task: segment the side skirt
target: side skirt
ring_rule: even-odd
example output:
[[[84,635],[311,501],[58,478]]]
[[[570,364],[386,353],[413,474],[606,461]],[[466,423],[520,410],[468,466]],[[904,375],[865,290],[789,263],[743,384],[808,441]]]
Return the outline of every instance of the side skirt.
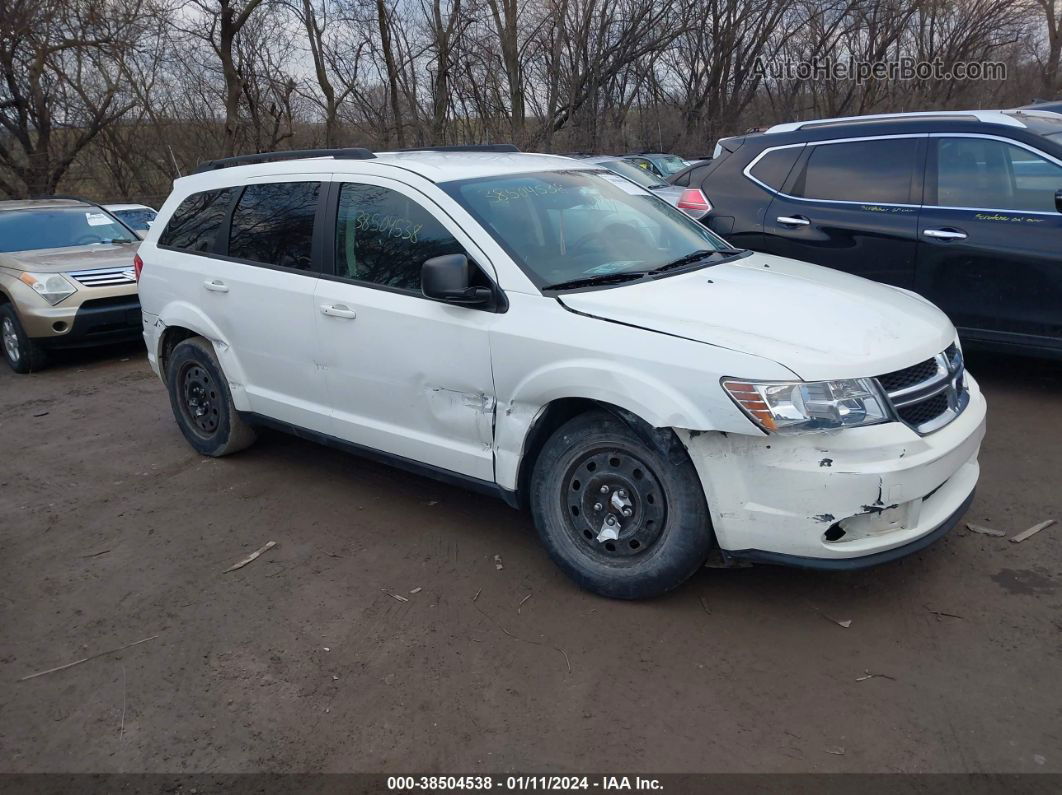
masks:
[[[241,412],[240,416],[251,425],[271,428],[280,431],[418,475],[500,499],[511,507],[519,509],[520,505],[517,493],[501,487],[496,483],[472,477],[365,446],[258,414],[253,412]]]

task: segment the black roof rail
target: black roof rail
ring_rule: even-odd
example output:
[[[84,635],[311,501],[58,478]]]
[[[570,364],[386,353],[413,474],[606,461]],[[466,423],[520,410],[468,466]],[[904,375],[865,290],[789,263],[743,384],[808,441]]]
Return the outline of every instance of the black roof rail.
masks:
[[[499,143],[495,144],[471,145],[455,145],[414,147],[392,151],[407,152],[427,151],[442,152],[488,152],[503,153],[522,152],[519,148],[513,144],[509,143]]]
[[[241,165],[287,160],[331,157],[335,159],[372,159],[376,156],[371,150],[360,147],[347,148],[292,150],[242,155],[211,160],[200,163],[192,173],[199,173]]]

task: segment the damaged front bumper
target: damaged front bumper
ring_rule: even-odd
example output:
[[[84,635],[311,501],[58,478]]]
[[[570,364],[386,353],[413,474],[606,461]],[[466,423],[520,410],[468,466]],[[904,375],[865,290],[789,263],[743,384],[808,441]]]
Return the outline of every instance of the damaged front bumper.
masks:
[[[858,568],[878,564],[919,550],[946,533],[961,517],[970,503],[979,473],[977,456],[985,431],[986,403],[975,380],[967,375],[970,402],[962,413],[946,427],[924,436],[897,422],[820,434],[758,436],[680,431],[704,487],[718,543],[726,558],[819,568]]]

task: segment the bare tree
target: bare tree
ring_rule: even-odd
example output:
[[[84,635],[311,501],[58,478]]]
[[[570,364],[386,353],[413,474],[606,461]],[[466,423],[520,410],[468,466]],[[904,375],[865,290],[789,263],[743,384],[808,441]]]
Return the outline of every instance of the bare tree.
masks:
[[[1054,99],[1062,90],[1062,82],[1060,82],[1060,68],[1062,60],[1062,5],[1056,0],[1033,0],[1033,8],[1039,10],[1045,27],[1047,49],[1043,54],[1037,56],[1041,66],[1041,82],[1040,91],[1045,99]]]
[[[403,118],[402,99],[399,89],[399,67],[395,52],[393,41],[393,9],[389,8],[384,0],[376,0],[377,17],[380,39],[380,45],[385,65],[389,96],[394,123],[395,133],[399,148],[405,147],[406,139],[405,123]]]
[[[125,57],[134,49],[148,11],[140,0],[84,0],[74,3],[57,0],[5,0],[0,20],[0,124],[5,134],[0,139],[0,163],[5,173],[0,176],[0,189],[13,196],[53,193],[77,156],[96,139],[100,132],[124,116],[134,105],[123,78]]]
[[[226,154],[236,154],[240,132],[240,107],[243,94],[243,84],[237,62],[237,39],[252,15],[262,4],[264,0],[191,0],[190,5],[200,10],[202,18],[195,19],[181,28],[184,33],[203,39],[208,43],[219,61],[224,87],[223,95],[225,112],[223,148]]]
[[[15,196],[73,189],[108,198],[165,196],[170,180],[200,160],[226,153],[351,144],[382,147],[505,140],[544,151],[617,150],[649,145],[694,155],[708,151],[718,137],[781,120],[896,110],[1021,105],[1037,93],[1051,98],[1062,88],[1062,0],[648,0],[194,0],[165,9],[160,0],[0,0],[0,192]],[[937,60],[947,69],[960,62],[999,61],[1008,67],[1007,80],[802,79],[762,72],[761,62]]]

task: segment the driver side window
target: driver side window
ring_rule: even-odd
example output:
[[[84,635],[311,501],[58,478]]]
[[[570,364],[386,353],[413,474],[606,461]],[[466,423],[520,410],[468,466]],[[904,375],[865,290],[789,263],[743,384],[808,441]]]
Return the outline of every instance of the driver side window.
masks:
[[[957,137],[938,139],[936,181],[938,206],[982,208],[1020,211],[1055,212],[1054,194],[1062,185],[1062,167],[1029,149],[994,139]]]
[[[420,292],[421,268],[425,260],[439,255],[465,253],[460,244],[430,212],[405,195],[385,187],[365,184],[343,183],[340,190],[337,221],[336,246],[336,275],[353,280],[411,292]]]

